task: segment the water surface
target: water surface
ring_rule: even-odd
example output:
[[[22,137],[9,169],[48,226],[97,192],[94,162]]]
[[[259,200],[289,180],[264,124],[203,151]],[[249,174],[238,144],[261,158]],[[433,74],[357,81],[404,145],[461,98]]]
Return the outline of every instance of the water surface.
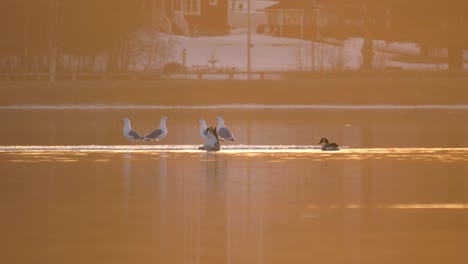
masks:
[[[468,257],[465,247],[468,242],[468,128],[467,123],[468,111],[457,109],[340,110],[334,109],[193,109],[2,109],[0,119],[5,126],[0,133],[0,243],[2,263],[369,263],[467,263]],[[198,134],[198,118],[213,119],[220,112],[238,139],[239,143],[223,145],[223,152],[211,153],[196,150],[202,141]],[[169,137],[158,143],[129,143],[121,134],[120,117],[131,116],[134,128],[144,131],[156,127],[161,115],[168,115]],[[349,147],[337,152],[323,152],[314,148],[322,135]]]
[[[222,115],[227,126],[234,132],[239,144],[252,145],[316,145],[321,137],[327,137],[331,140],[355,148],[374,148],[383,147],[387,148],[436,147],[468,147],[468,105],[224,105],[176,106],[142,105],[17,105],[0,107],[0,120],[3,125],[0,131],[0,145],[121,145],[130,143],[122,135],[122,117],[128,117],[132,122],[132,127],[143,135],[158,127],[161,116],[168,116],[167,123],[169,134],[160,144],[169,145],[200,144],[204,141],[198,136],[199,126],[198,119],[204,118],[209,126],[216,126],[215,116]]]

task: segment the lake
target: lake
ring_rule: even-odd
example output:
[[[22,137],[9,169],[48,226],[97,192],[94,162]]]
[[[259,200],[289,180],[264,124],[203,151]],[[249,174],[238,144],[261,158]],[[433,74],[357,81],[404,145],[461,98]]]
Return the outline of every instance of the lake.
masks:
[[[1,263],[467,263],[468,221],[468,109],[465,105],[445,106],[420,105],[416,106],[278,105],[165,106],[131,105],[48,105],[32,106],[15,105],[0,108],[0,203]],[[238,140],[234,143],[223,143],[221,152],[209,153],[196,150],[203,142],[199,135],[199,117],[214,127],[216,115],[221,115]],[[134,129],[144,134],[157,127],[162,115],[168,116],[168,137],[158,142],[129,142],[122,135],[121,117],[130,117]],[[340,152],[323,152],[314,148],[322,136],[345,146]]]

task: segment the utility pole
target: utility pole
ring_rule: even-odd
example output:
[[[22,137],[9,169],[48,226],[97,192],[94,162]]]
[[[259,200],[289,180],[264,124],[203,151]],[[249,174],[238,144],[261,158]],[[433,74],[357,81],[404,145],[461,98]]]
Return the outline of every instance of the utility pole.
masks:
[[[52,8],[52,28],[50,36],[51,37],[50,42],[49,66],[49,81],[51,82],[55,82],[56,78],[57,58],[57,53],[58,31],[58,0],[51,0],[53,1]]]
[[[312,36],[311,40],[310,53],[310,66],[311,64],[310,68],[312,72],[313,71],[315,70],[315,60],[314,62],[315,56],[315,46],[314,39]]]
[[[247,41],[247,68],[248,80],[250,80],[251,74],[251,45],[252,47],[251,40],[251,0],[248,0],[247,5],[247,20],[248,24]]]
[[[314,24],[314,31],[312,36],[311,37],[311,49],[310,53],[311,57],[310,56],[311,62],[311,70],[312,72],[316,70],[315,67],[316,63],[315,62],[316,58],[315,53],[315,42],[317,41],[318,37],[318,12],[316,3],[314,0],[314,5],[312,10],[313,14]]]
[[[23,21],[24,24],[23,27],[23,71],[24,73],[28,72],[29,64],[28,55],[29,31],[29,26],[28,9],[28,5],[27,1],[23,1],[23,16],[24,14]]]
[[[363,59],[363,62],[361,66],[361,70],[371,70],[373,66],[373,59],[374,55],[373,46],[373,36],[372,31],[374,26],[375,18],[375,10],[372,5],[372,0],[363,1],[364,19],[365,19],[364,24],[365,30],[363,40],[364,40],[363,45],[361,51]]]

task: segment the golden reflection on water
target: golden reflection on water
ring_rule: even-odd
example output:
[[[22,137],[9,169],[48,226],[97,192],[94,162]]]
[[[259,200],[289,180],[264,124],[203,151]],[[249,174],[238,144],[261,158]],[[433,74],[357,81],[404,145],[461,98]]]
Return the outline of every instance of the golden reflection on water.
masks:
[[[319,160],[403,160],[435,161],[444,162],[455,162],[468,161],[468,149],[466,148],[408,148],[392,148],[376,149],[344,149],[334,152],[323,152],[319,150],[270,150],[254,150],[253,152],[242,150],[231,150],[221,152],[240,158],[262,156],[271,157],[271,161],[284,161],[300,159],[305,159],[318,161]]]
[[[343,149],[339,151],[331,152],[325,152],[315,149],[229,149],[209,154],[216,155],[225,155],[241,159],[258,157],[269,158],[269,162],[286,162],[290,160],[307,159],[312,161],[327,160],[397,160],[434,161],[447,163],[456,162],[468,161],[468,148],[374,148],[370,149]],[[168,155],[172,157],[180,157],[186,155],[204,155],[205,151],[200,151],[193,147],[188,147],[184,149],[149,149],[151,150],[133,148],[129,149],[69,149],[71,150],[63,149],[58,150],[50,149],[41,151],[25,149],[0,149],[0,153],[7,157],[24,157],[24,159],[11,159],[10,162],[76,162],[81,156],[85,156],[91,153],[105,153],[109,154],[126,153],[133,153],[148,156],[160,157],[162,155]],[[108,159],[101,159],[95,162],[103,162],[108,161]]]
[[[231,263],[331,263],[389,264],[398,263],[466,263],[468,256],[464,248],[468,241],[468,206],[466,166],[468,149],[347,149],[337,152],[301,149],[265,150],[228,149],[217,153],[209,153],[192,149],[180,150],[110,149],[69,149],[61,150],[0,151],[0,211],[2,215],[0,244],[9,250],[5,263],[200,263],[208,264]]]
[[[408,209],[412,210],[417,209],[468,209],[468,203],[437,203],[427,204],[410,203],[406,204],[348,204],[340,205],[336,204],[326,205],[310,204],[305,207],[311,209],[320,209],[318,208],[325,209]]]

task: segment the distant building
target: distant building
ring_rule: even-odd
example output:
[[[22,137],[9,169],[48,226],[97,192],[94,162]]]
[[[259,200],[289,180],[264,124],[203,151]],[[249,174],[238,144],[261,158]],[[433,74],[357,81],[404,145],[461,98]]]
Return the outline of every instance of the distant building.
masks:
[[[144,15],[143,19],[165,32],[181,34],[189,36],[204,35],[221,35],[228,34],[230,30],[228,22],[228,0],[142,0],[141,10]]]
[[[314,38],[321,34],[320,33],[330,29],[334,28],[338,25],[339,21],[338,9],[336,5],[332,4],[322,3],[314,1],[288,1],[286,2],[281,2],[275,5],[265,8],[265,10],[267,17],[267,25],[271,34],[285,37]]]

